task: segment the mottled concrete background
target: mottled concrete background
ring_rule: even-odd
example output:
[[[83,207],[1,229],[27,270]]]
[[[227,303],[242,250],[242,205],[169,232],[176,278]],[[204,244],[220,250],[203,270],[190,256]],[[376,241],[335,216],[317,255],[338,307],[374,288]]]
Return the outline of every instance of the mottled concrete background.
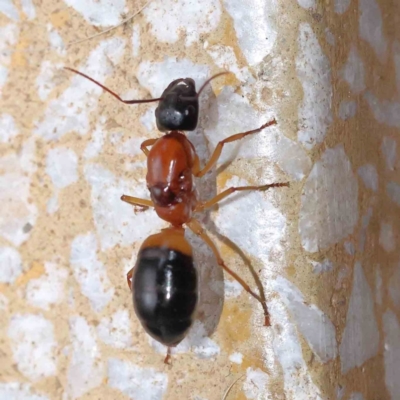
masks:
[[[227,399],[348,400],[396,400],[400,398],[400,276],[399,231],[400,183],[398,149],[400,119],[400,5],[386,0],[268,0],[154,0],[129,23],[90,41],[71,43],[117,24],[144,5],[144,1],[108,0],[0,0],[0,400],[107,399],[157,400],[162,399],[221,400],[232,383]],[[197,183],[203,200],[232,185],[291,181],[291,188],[236,196],[200,218],[218,244],[227,263],[256,289],[249,265],[260,275],[271,313],[272,328],[263,327],[262,308],[218,268],[206,245],[192,236],[201,282],[199,315],[187,339],[174,350],[172,367],[163,364],[165,349],[145,334],[134,314],[124,274],[131,268],[142,240],[165,225],[152,210],[138,213],[118,199],[123,193],[148,198],[145,182],[146,164],[139,147],[143,140],[161,135],[155,128],[154,104],[126,106],[87,81],[62,69],[63,65],[78,68],[128,98],[158,97],[171,80],[181,77],[194,77],[198,86],[210,76],[227,68],[235,74],[217,79],[202,95],[199,129],[189,135],[204,162],[218,142],[231,134],[255,128],[275,116],[278,125],[223,151],[218,178],[213,172]]]

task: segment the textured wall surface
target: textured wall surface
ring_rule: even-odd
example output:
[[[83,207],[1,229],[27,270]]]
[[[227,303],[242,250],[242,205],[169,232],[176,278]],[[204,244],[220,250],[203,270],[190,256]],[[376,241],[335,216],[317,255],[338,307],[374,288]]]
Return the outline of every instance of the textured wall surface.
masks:
[[[129,23],[94,39],[75,44],[70,43],[115,25],[145,4],[137,1],[115,0],[0,0],[0,400],[101,399],[157,400],[164,399],[220,400],[233,383],[226,399],[349,400],[400,399],[400,245],[400,185],[398,147],[400,122],[400,5],[386,0],[289,0],[154,0]],[[148,198],[145,181],[146,163],[139,147],[143,140],[160,136],[154,121],[155,104],[126,106],[86,80],[61,69],[65,66],[75,67],[113,88],[124,98],[158,97],[171,80],[181,77],[194,77],[198,87],[211,75],[226,69],[234,74],[217,79],[202,93],[200,127],[189,135],[204,163],[218,142],[229,135],[255,128],[275,116],[279,124],[224,150],[218,171],[207,175],[197,184],[203,200],[232,185],[291,181],[291,187],[236,196],[200,218],[218,244],[227,263],[255,288],[263,284],[273,326],[264,328],[262,308],[220,269],[206,246],[191,234],[201,281],[199,315],[187,338],[173,352],[173,366],[162,364],[166,349],[146,336],[134,314],[125,275],[132,266],[142,240],[166,225],[150,210],[138,213],[119,200],[122,194]],[[259,277],[258,285],[249,269],[250,264]]]

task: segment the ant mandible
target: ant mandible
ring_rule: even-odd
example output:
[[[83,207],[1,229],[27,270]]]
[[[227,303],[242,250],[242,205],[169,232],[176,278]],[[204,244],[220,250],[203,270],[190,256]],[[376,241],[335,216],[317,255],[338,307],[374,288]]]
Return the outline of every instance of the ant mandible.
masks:
[[[210,200],[203,202],[198,201],[194,186],[194,177],[201,178],[216,164],[224,145],[244,138],[276,123],[275,118],[256,129],[233,135],[219,142],[211,157],[204,167],[200,168],[200,162],[193,145],[182,132],[195,130],[198,122],[199,108],[199,96],[209,81],[229,72],[223,72],[210,77],[196,93],[195,81],[190,78],[173,80],[159,98],[143,100],[123,100],[120,96],[87,75],[72,68],[66,68],[99,86],[122,102],[129,104],[159,102],[155,112],[157,128],[166,134],[159,138],[145,140],[141,145],[141,149],[147,157],[147,173],[146,180],[151,200],[122,195],[121,200],[144,209],[154,208],[159,217],[172,225],[147,238],[140,248],[135,267],[128,272],[127,277],[129,287],[133,293],[133,303],[135,311],[143,327],[148,334],[168,348],[167,355],[164,362],[169,364],[171,348],[182,342],[193,322],[198,298],[198,284],[191,246],[185,238],[185,225],[201,238],[211,248],[219,265],[242,285],[244,289],[262,305],[265,317],[265,326],[270,326],[269,312],[265,303],[258,294],[252,291],[240,276],[226,266],[216,246],[198,221],[194,219],[192,214],[211,208],[231,194],[240,191],[264,191],[274,187],[289,186],[289,183],[275,183],[259,186],[230,187]]]

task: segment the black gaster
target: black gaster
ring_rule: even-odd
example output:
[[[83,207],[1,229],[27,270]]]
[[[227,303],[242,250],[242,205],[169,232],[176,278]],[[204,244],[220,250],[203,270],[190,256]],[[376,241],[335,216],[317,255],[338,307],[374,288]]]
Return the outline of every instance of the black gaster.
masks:
[[[190,131],[195,130],[198,122],[199,108],[199,103],[195,87],[195,83],[193,79],[190,78],[178,79],[174,81],[166,88],[162,94],[161,99],[155,111],[157,128],[162,132],[175,131]]]
[[[153,247],[144,249],[139,252],[137,261],[134,270],[132,287],[133,291],[133,302],[136,313],[147,333],[166,346],[175,346],[184,338],[191,325],[197,302],[197,273],[193,262],[193,258],[171,249]]]

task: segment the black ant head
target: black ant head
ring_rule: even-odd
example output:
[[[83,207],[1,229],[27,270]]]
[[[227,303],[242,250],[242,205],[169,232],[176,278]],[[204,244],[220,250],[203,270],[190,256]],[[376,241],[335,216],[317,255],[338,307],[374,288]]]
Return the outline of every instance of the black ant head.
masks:
[[[174,131],[191,131],[195,129],[198,123],[199,107],[199,103],[194,80],[190,78],[174,80],[164,91],[155,112],[157,126],[158,130],[163,132]]]

